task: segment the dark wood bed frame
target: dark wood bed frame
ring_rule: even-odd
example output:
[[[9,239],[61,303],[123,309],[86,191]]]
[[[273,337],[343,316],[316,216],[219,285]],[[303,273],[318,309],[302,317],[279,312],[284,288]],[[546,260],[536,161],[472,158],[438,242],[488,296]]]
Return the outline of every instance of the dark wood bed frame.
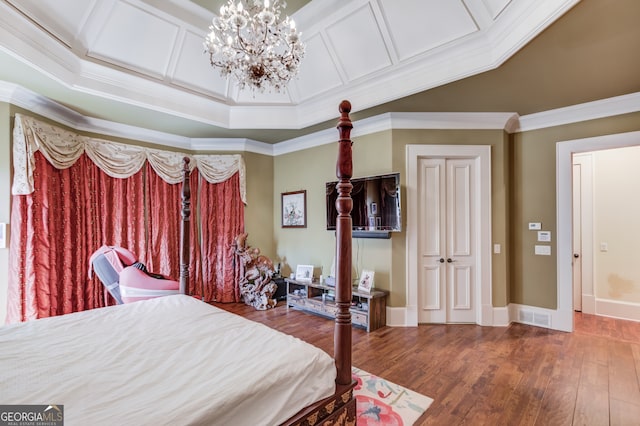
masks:
[[[336,226],[336,286],[335,290],[337,310],[334,331],[334,359],[337,373],[335,394],[325,399],[303,408],[283,424],[287,425],[356,425],[356,403],[353,393],[354,383],[351,372],[352,362],[351,354],[352,336],[350,307],[352,296],[352,221],[351,217],[352,203],[351,195],[352,159],[352,143],[350,133],[353,126],[349,116],[351,105],[348,101],[341,101],[339,108],[341,115],[337,126],[339,133],[338,152],[336,168],[338,197],[336,203],[338,215]],[[190,218],[191,214],[190,199],[190,180],[189,159],[185,157],[183,167],[182,212],[180,258],[180,293],[188,294],[190,254]]]

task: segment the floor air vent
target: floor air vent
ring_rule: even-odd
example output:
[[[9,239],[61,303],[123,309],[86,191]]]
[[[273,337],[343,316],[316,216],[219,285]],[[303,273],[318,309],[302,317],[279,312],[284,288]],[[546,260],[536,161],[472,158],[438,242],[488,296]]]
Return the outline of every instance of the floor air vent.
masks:
[[[543,312],[536,312],[528,310],[518,310],[518,322],[524,323],[526,324],[535,325],[543,327],[550,328],[550,314]]]

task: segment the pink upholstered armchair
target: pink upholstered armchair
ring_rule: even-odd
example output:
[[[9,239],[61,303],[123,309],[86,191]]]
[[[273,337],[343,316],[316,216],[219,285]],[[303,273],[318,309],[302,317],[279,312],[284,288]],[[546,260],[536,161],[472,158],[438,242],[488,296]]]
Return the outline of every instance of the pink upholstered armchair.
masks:
[[[111,294],[118,304],[126,303],[179,293],[179,282],[167,278],[161,275],[148,272],[143,264],[137,260],[136,256],[126,248],[104,245],[91,255],[90,262],[89,275],[93,269],[107,290]]]

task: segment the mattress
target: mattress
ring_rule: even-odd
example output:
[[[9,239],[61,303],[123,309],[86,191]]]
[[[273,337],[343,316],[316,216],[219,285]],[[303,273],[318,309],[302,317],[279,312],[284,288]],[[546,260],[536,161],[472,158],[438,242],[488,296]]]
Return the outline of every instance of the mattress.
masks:
[[[334,393],[336,372],[333,360],[327,353],[298,339],[183,295],[174,295],[129,304],[113,306],[7,326],[0,328],[0,393],[3,404],[64,404],[65,425],[135,424],[270,425],[281,423],[305,406]]]

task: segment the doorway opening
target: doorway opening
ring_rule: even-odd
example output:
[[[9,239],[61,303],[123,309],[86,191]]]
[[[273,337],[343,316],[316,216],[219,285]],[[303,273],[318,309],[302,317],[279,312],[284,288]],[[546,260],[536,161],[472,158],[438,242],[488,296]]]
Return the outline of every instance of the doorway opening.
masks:
[[[572,214],[573,192],[572,184],[573,174],[573,158],[574,154],[640,145],[640,132],[624,133],[560,142],[556,145],[556,188],[558,244],[557,249],[557,311],[555,316],[557,329],[568,331],[573,331],[573,236],[573,219]]]

